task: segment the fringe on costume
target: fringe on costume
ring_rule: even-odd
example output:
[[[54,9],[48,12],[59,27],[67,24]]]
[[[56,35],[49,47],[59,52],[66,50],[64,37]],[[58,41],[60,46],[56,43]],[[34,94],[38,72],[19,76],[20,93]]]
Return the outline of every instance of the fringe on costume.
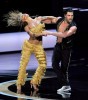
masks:
[[[37,85],[41,84],[41,81],[45,74],[46,70],[46,65],[47,67],[46,60],[46,55],[42,45],[37,45],[29,43],[28,40],[25,40],[22,48],[22,54],[21,58],[19,71],[18,75],[17,86],[19,84],[24,85],[25,83],[25,78],[27,78],[27,74],[26,71],[27,65],[29,61],[31,54],[34,53],[36,58],[37,58],[39,65],[39,66],[36,71],[33,77],[32,78],[32,82],[36,84]]]

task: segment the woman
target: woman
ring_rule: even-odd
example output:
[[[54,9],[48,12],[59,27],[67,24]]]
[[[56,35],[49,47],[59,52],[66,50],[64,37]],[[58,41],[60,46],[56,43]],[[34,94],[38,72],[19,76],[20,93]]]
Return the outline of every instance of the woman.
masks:
[[[26,71],[26,67],[29,61],[29,60],[31,53],[34,53],[36,58],[37,58],[39,65],[39,66],[36,71],[32,78],[31,83],[30,81],[31,87],[31,89],[33,85],[34,90],[38,91],[37,85],[38,87],[41,83],[41,81],[45,74],[46,70],[47,63],[46,62],[46,55],[42,45],[42,35],[43,37],[42,31],[44,30],[45,24],[43,23],[51,23],[51,22],[54,17],[50,16],[40,17],[36,17],[35,19],[31,18],[28,14],[22,14],[21,12],[17,11],[12,11],[8,13],[8,17],[7,15],[6,17],[8,24],[8,26],[20,26],[24,25],[24,30],[28,33],[30,37],[29,40],[24,40],[24,43],[22,49],[22,56],[21,58],[19,71],[18,75],[17,86],[17,90],[20,90],[21,92],[21,85],[24,85],[25,84],[25,80],[24,80],[27,76]]]

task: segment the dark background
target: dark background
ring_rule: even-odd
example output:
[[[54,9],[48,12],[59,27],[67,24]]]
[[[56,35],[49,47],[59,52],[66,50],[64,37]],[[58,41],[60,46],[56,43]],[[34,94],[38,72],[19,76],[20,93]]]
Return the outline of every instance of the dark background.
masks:
[[[42,1],[38,0],[0,0],[0,34],[12,32],[24,31],[25,30],[18,28],[20,27],[7,27],[7,23],[3,21],[3,15],[8,13],[9,11],[14,10],[18,10],[24,13],[27,13],[31,15],[29,16],[36,16],[34,15],[45,16],[63,16],[63,8],[66,7],[72,7],[77,8],[88,9],[88,0],[69,0],[71,1],[67,0],[40,0]],[[88,41],[87,37],[88,31],[88,11],[83,11],[75,10],[74,13],[75,11],[74,16],[75,14],[74,20],[77,24],[77,32],[75,40],[75,47],[88,47]],[[46,29],[51,29],[57,27],[54,25],[46,25]]]

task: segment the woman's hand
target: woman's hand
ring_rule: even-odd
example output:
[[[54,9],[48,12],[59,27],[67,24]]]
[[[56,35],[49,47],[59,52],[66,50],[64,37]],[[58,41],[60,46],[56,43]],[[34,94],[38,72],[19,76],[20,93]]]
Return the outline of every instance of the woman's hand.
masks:
[[[47,36],[49,33],[49,31],[45,30],[46,31],[42,31],[42,35],[45,36]]]

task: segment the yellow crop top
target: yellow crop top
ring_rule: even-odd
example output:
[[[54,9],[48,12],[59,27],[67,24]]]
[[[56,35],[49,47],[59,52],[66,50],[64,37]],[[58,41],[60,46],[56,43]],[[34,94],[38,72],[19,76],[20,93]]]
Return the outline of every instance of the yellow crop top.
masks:
[[[45,31],[44,27],[45,29],[45,24],[43,23],[41,23],[35,27],[30,29],[31,32],[36,33],[34,34],[41,33],[44,29]]]

